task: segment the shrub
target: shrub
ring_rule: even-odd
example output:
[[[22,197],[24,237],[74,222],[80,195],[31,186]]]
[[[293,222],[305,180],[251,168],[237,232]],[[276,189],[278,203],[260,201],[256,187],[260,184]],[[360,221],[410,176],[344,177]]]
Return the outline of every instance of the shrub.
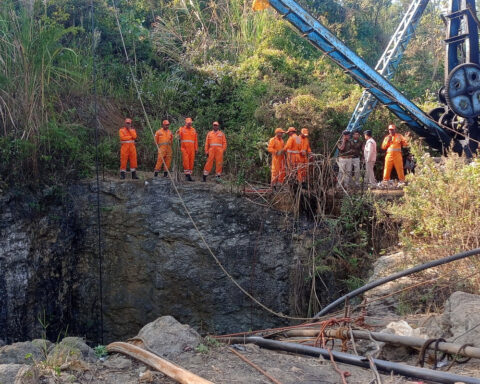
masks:
[[[403,222],[400,238],[404,246],[416,263],[426,262],[480,246],[480,200],[478,196],[478,187],[480,183],[480,160],[476,159],[469,163],[464,158],[452,153],[438,162],[427,153],[423,153],[417,148],[413,148],[417,158],[416,174],[407,176],[409,184],[404,190],[404,196],[401,201],[392,205],[391,210],[393,217]],[[435,270],[426,272],[432,279],[432,273],[439,277],[445,296],[457,289],[477,292],[480,281],[480,263],[478,256],[442,266]],[[442,301],[444,297],[437,295],[436,299]]]
[[[464,158],[452,153],[448,158],[442,158],[439,164],[427,153],[417,157],[416,174],[408,176],[410,184],[404,189],[404,197],[400,203],[392,206],[392,213],[404,222],[401,233],[402,239],[406,244],[424,254],[432,255],[436,258],[468,249],[479,247],[480,239],[480,200],[478,196],[478,187],[480,183],[480,159],[467,164]]]

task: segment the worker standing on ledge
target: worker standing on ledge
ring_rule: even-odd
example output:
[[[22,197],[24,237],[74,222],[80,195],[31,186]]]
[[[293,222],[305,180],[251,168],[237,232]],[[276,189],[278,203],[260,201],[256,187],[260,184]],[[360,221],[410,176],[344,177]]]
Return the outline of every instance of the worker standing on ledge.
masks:
[[[136,174],[137,162],[137,156],[135,144],[135,140],[137,137],[136,129],[132,128],[132,121],[130,118],[126,118],[124,127],[120,128],[119,133],[120,140],[121,144],[120,157],[120,178],[125,180],[127,161],[131,162],[130,163],[130,169],[132,173],[132,179],[138,179]]]
[[[393,167],[395,167],[399,180],[399,186],[403,186],[405,181],[404,171],[403,167],[402,148],[409,146],[406,138],[400,134],[396,132],[396,127],[394,124],[390,124],[388,127],[389,134],[384,138],[382,145],[382,149],[387,151],[385,159],[385,164],[383,178],[383,184],[387,184],[390,180],[390,175]]]
[[[377,145],[375,141],[372,136],[372,131],[367,129],[364,133],[365,142],[364,153],[365,168],[366,170],[365,174],[364,183],[365,184],[371,187],[375,186],[377,182],[376,181],[374,171],[374,166],[376,161],[377,153]]]
[[[168,177],[168,171],[170,167],[172,158],[172,153],[173,135],[169,128],[170,124],[168,120],[163,120],[162,124],[162,128],[156,131],[155,136],[155,141],[158,147],[158,153],[157,162],[154,171],[154,177],[157,177],[163,165],[164,171],[164,177]]]
[[[302,148],[302,141],[300,137],[296,133],[296,128],[290,126],[287,131],[289,137],[283,149],[286,153],[286,164],[287,172],[289,176],[297,172],[297,181],[298,179],[298,167],[300,160],[300,155]]]
[[[193,121],[189,116],[185,120],[185,126],[180,127],[177,134],[180,139],[184,173],[187,181],[195,181],[190,177],[193,173],[193,169],[194,165],[195,155],[198,151],[198,143],[197,134],[195,129],[192,125]]]
[[[307,128],[303,128],[301,131],[301,150],[299,158],[299,182],[304,183],[307,178],[309,166],[308,165],[310,155],[312,151],[309,142],[308,136],[309,132]]]
[[[282,137],[285,132],[280,127],[275,130],[275,136],[269,140],[267,151],[272,154],[271,173],[271,186],[275,189],[284,182],[285,176],[285,157],[283,149],[284,143]]]
[[[211,171],[213,166],[214,160],[216,165],[216,177],[218,181],[222,173],[223,165],[223,155],[227,147],[227,144],[225,134],[219,130],[219,124],[216,120],[213,124],[213,129],[207,135],[205,143],[205,153],[208,157],[204,168],[203,177],[203,182],[206,182],[207,177]]]

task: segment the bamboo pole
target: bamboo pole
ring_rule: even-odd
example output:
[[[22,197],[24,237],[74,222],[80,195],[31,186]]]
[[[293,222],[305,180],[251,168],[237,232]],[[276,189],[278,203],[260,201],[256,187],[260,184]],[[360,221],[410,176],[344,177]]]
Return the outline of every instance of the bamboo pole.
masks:
[[[371,332],[354,330],[352,331],[354,338],[369,340],[371,335],[374,340],[387,343],[406,346],[414,348],[422,348],[425,343],[425,339],[408,336],[402,336],[377,332]],[[440,342],[437,349],[443,352],[475,358],[480,358],[480,348],[468,346],[460,350],[462,345],[446,342]],[[316,337],[319,333],[319,329],[294,329],[283,332],[283,335],[290,337]],[[339,330],[330,329],[325,331],[325,335],[329,337],[340,338],[348,338],[347,330],[337,331]],[[428,349],[434,349],[434,345],[428,347]]]
[[[143,363],[163,373],[173,379],[182,384],[214,384],[212,382],[202,378],[170,362],[165,360],[154,354],[131,344],[120,342],[114,342],[106,346],[108,352],[115,352],[124,354],[142,362]]]

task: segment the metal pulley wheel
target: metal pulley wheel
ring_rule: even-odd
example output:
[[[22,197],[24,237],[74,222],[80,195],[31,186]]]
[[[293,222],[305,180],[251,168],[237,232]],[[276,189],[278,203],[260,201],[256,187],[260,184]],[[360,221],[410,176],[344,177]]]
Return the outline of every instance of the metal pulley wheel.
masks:
[[[447,111],[438,119],[438,123],[441,125],[448,127],[454,131],[450,132],[448,133],[456,138],[456,132],[463,132],[464,120],[463,118],[455,114],[451,111]]]
[[[442,104],[447,104],[445,96],[445,86],[442,86],[439,90],[437,94],[438,101]]]
[[[480,115],[480,66],[472,63],[467,63],[455,67],[450,73],[447,79],[445,87],[445,97],[448,105],[455,114],[463,117],[472,118]]]

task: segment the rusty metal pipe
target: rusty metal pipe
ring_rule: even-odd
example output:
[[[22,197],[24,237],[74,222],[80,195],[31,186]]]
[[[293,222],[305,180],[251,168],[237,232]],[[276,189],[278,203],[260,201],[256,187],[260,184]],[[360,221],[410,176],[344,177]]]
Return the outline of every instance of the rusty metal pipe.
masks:
[[[403,336],[379,332],[370,332],[357,330],[353,330],[352,333],[355,339],[369,340],[371,335],[374,340],[391,344],[406,346],[414,348],[422,348],[426,340],[420,338],[408,336]],[[480,359],[480,348],[468,346],[459,351],[462,345],[446,342],[440,342],[437,347],[438,351]],[[284,332],[281,334],[289,337],[317,337],[319,333],[318,329],[297,329]],[[341,336],[336,329],[329,329],[324,332],[326,336],[330,337],[339,338],[339,336],[348,339],[349,336],[346,330],[342,330]],[[428,349],[435,349],[433,345],[428,347]]]

